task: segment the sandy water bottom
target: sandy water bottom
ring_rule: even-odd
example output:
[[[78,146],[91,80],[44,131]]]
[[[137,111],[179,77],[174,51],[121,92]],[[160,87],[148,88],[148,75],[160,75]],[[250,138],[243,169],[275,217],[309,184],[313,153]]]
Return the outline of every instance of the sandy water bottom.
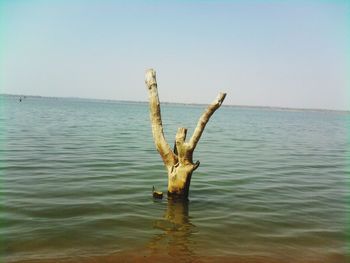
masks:
[[[66,263],[108,263],[123,262],[127,263],[156,262],[173,263],[171,262],[205,263],[219,262],[228,263],[230,262],[235,263],[311,263],[344,263],[349,262],[349,258],[344,255],[331,255],[325,256],[309,255],[305,254],[301,251],[298,255],[291,255],[287,253],[285,256],[275,256],[271,257],[265,256],[244,256],[240,255],[234,256],[223,256],[185,255],[175,249],[170,251],[163,251],[141,250],[142,249],[134,251],[126,251],[114,254],[101,256],[66,258],[24,260],[14,261],[17,263],[53,263],[57,262]]]

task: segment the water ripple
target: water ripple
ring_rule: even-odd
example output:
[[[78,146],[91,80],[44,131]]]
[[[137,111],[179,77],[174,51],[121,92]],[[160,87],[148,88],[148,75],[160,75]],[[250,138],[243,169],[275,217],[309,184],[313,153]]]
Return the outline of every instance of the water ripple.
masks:
[[[350,212],[346,202],[349,195],[347,161],[349,114],[246,109],[222,107],[209,123],[197,148],[194,157],[202,162],[192,178],[189,204],[173,203],[167,200],[156,201],[151,198],[152,185],[166,192],[167,174],[152,141],[147,104],[28,98],[18,105],[17,101],[1,98],[4,113],[0,118],[0,153],[1,195],[4,201],[1,208],[0,219],[4,223],[0,229],[0,235],[4,241],[0,251],[5,262],[46,259],[77,259],[83,257],[92,257],[93,262],[99,261],[98,256],[129,251],[162,251],[166,254],[178,253],[192,260],[196,255],[215,256],[259,257],[293,259],[289,262],[303,262],[317,258],[329,262],[346,262],[346,222]],[[178,126],[186,126],[192,131],[202,110],[201,106],[164,105],[163,120],[166,136],[173,140]],[[176,122],[181,115],[181,123]]]

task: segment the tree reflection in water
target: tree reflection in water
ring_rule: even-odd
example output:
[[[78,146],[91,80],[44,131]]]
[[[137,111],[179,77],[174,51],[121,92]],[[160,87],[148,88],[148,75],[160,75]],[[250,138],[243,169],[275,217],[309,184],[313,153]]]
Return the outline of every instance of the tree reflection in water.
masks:
[[[168,199],[167,208],[162,219],[154,221],[154,228],[162,230],[162,233],[155,235],[148,244],[148,247],[153,255],[166,254],[169,256],[174,257],[178,260],[187,261],[191,261],[195,256],[192,246],[193,246],[193,241],[191,240],[191,236],[194,232],[195,226],[190,222],[189,215],[189,201]]]

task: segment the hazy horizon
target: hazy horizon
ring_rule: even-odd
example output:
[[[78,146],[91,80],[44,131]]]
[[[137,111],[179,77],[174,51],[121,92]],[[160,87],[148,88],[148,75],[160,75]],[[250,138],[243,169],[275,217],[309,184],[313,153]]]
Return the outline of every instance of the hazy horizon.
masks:
[[[20,98],[25,99],[24,97],[38,98],[51,99],[69,99],[99,101],[118,102],[135,103],[139,103],[148,104],[149,102],[147,99],[143,100],[123,100],[119,99],[97,98],[90,97],[68,96],[44,96],[40,95],[22,94],[18,94],[0,93],[0,96],[7,96]],[[233,104],[227,104],[225,101],[222,106],[232,107],[253,108],[269,108],[279,110],[297,110],[304,111],[302,110],[309,111],[325,111],[346,112],[350,112],[350,110],[327,109],[321,108],[301,108],[278,106],[255,105]],[[209,105],[211,101],[206,102],[208,103],[184,102],[161,101],[160,103],[169,104],[204,106]]]
[[[221,90],[228,93],[225,104],[236,105],[304,109],[349,110],[350,95],[349,86],[349,31],[350,3],[346,1],[194,1],[185,2],[181,1],[162,2],[154,1],[49,1],[32,0],[28,1],[0,1],[0,93],[17,94],[51,97],[70,97],[130,101],[147,101],[148,96],[144,83],[145,69],[154,68],[157,72],[160,100],[164,102],[206,104],[211,102]]]

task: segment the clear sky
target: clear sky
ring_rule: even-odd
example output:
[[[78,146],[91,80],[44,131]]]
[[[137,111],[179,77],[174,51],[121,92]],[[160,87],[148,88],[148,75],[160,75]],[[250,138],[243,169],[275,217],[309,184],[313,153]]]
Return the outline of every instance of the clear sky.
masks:
[[[350,1],[297,0],[282,1],[124,1],[64,0],[60,1],[10,0],[0,0],[0,93],[69,97],[80,97],[125,100],[147,101],[148,97],[144,83],[144,71],[152,66],[157,72],[160,101],[195,103],[210,103],[220,90],[228,92],[225,104],[350,110],[349,71],[349,31]]]

